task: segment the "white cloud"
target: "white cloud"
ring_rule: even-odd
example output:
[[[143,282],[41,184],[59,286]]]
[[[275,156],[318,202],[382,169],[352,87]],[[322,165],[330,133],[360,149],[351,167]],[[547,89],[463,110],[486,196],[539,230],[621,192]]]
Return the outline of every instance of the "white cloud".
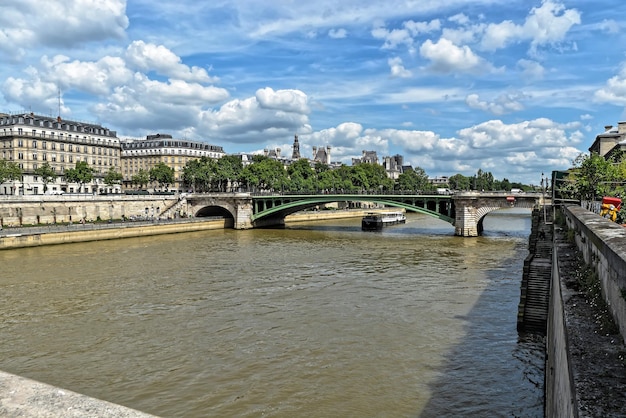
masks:
[[[204,110],[199,113],[199,122],[195,131],[197,135],[216,137],[223,141],[234,143],[246,143],[276,141],[291,136],[295,133],[303,134],[311,131],[307,114],[309,110],[307,103],[308,99],[304,93],[294,90],[275,90],[268,88],[258,90],[255,96],[243,99],[234,99],[224,104],[218,109]]]
[[[466,97],[466,103],[470,108],[482,110],[496,115],[500,115],[516,111],[520,111],[524,109],[523,105],[519,100],[524,98],[524,95],[519,93],[507,93],[499,95],[493,102],[480,101],[478,94],[471,94]]]
[[[60,47],[69,47],[111,38],[122,39],[129,24],[129,20],[125,13],[126,9],[126,0],[49,0],[44,3],[38,0],[22,0],[18,2],[3,2],[0,17],[0,40],[4,47],[0,51],[25,50],[39,46]]]
[[[536,61],[524,59],[520,59],[517,63],[517,65],[522,71],[522,78],[527,82],[531,81],[540,80],[544,78],[545,70],[541,64]]]
[[[333,29],[329,30],[328,34],[330,38],[337,39],[341,39],[346,38],[348,33],[346,29],[341,28],[339,29]]]
[[[125,58],[127,65],[131,68],[145,72],[154,71],[168,77],[192,82],[211,83],[218,81],[217,77],[210,77],[206,70],[195,66],[192,67],[182,64],[181,58],[163,45],[148,44],[142,41],[134,41],[128,47],[125,54]]]
[[[485,27],[481,45],[485,50],[496,50],[521,41],[530,41],[530,53],[534,54],[537,48],[546,45],[554,45],[562,41],[573,25],[581,24],[581,14],[575,9],[566,9],[563,4],[549,0],[544,0],[540,7],[532,8],[523,25],[518,25],[509,20],[498,23],[489,24]]]
[[[436,72],[442,73],[465,72],[473,73],[486,71],[491,69],[490,65],[480,57],[473,53],[471,49],[467,46],[457,46],[447,39],[442,38],[434,44],[430,39],[424,42],[420,48],[420,52],[421,56],[431,61],[429,68]]]
[[[389,30],[383,27],[377,27],[372,30],[371,34],[376,39],[382,39],[385,41],[382,47],[384,49],[395,49],[400,45],[404,45],[408,48],[410,52],[413,52],[415,39],[414,38],[421,34],[429,33],[440,30],[441,25],[439,20],[437,19],[428,22],[418,22],[411,20],[403,22],[403,28]]]
[[[544,117],[538,119],[512,124],[506,124],[500,120],[491,120],[459,131],[459,137],[466,142],[471,148],[480,149],[491,149],[495,151],[506,149],[518,151],[523,150],[532,150],[536,148],[555,147],[570,145],[577,138],[567,135],[567,130],[574,126],[559,124]]]
[[[594,101],[612,104],[622,106],[626,105],[626,63],[621,69],[620,73],[610,78],[606,83],[606,86],[596,91],[594,95]]]
[[[411,77],[412,73],[408,70],[404,68],[402,60],[400,57],[389,58],[388,63],[390,67],[392,77],[406,78]]]
[[[310,109],[308,105],[308,98],[306,94],[298,90],[281,90],[275,91],[271,88],[267,87],[256,91],[256,100],[261,108],[279,110],[286,112],[306,114],[310,113]]]

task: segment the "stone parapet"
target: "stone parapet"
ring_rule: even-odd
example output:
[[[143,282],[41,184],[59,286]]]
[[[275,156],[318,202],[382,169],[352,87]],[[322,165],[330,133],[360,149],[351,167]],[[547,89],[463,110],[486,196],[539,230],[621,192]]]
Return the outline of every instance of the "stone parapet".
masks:
[[[26,378],[0,371],[0,416],[4,418],[32,417],[45,418],[56,418],[60,417],[71,418],[98,417],[103,418],[149,418],[155,416],[146,413],[70,391]]]

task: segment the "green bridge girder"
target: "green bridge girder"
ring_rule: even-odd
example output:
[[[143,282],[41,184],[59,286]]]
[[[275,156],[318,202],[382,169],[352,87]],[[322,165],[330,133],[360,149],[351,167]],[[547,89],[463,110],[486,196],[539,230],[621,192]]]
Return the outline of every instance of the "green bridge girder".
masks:
[[[322,204],[338,202],[371,202],[404,209],[408,211],[422,213],[442,220],[454,225],[454,207],[452,197],[448,195],[374,195],[352,194],[330,194],[328,195],[287,195],[253,196],[253,214],[250,218],[252,222],[264,218],[279,217],[283,218],[290,214]],[[436,210],[428,209],[429,205],[434,206]]]

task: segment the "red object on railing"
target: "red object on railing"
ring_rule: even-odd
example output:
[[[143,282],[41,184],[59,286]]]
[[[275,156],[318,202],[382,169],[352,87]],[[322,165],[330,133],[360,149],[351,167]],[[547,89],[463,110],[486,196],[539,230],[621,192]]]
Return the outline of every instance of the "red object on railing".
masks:
[[[621,207],[622,201],[620,198],[612,197],[608,197],[604,196],[602,200],[602,204],[613,205],[618,211]]]

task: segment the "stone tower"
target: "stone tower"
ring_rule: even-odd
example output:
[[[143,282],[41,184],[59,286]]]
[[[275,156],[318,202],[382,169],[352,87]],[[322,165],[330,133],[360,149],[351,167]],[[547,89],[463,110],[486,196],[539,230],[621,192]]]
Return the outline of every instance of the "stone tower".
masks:
[[[300,154],[300,150],[298,138],[297,133],[294,137],[293,149],[292,156],[292,160],[297,160],[301,158]]]

